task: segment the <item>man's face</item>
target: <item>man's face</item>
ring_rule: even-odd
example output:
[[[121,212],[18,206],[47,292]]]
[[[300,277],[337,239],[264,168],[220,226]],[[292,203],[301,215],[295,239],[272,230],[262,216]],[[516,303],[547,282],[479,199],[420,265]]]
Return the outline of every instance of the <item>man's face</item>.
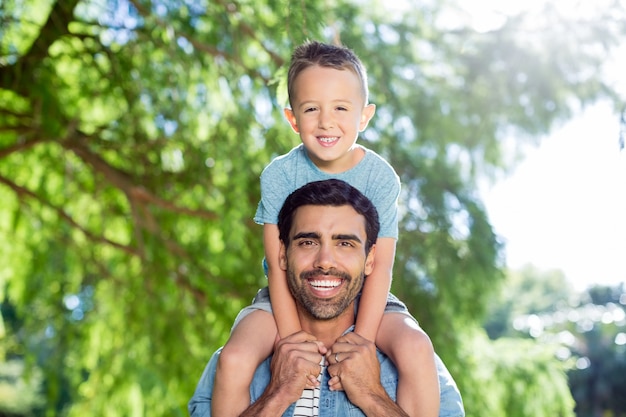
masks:
[[[366,235],[365,230],[365,219],[350,206],[308,206],[297,208],[290,233],[290,246],[286,249],[281,243],[281,267],[287,271],[288,285],[298,305],[314,318],[324,320],[335,318],[344,313],[354,300],[362,287],[364,276],[372,272],[375,247],[366,257],[365,250]]]

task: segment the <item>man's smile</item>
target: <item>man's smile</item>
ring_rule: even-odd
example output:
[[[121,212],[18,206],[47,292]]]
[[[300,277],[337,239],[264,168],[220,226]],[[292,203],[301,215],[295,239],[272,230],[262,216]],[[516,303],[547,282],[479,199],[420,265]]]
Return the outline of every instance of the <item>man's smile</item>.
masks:
[[[318,296],[325,297],[333,295],[338,291],[339,287],[343,284],[344,280],[342,279],[308,279],[308,284],[313,290],[314,294]]]
[[[316,270],[303,272],[301,275],[301,279],[307,282],[308,285],[312,290],[315,296],[323,298],[326,297],[333,296],[338,293],[340,288],[343,286],[344,282],[350,281],[350,276],[343,272],[333,269],[329,271],[318,271]]]

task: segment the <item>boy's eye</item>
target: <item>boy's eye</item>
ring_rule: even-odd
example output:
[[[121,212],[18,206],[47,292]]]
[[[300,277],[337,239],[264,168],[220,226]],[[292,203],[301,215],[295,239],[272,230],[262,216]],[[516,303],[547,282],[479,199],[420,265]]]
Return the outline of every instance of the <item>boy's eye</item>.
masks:
[[[347,108],[342,106],[341,106],[336,108],[338,109],[336,110],[343,111],[347,111]]]
[[[307,107],[309,108],[305,108],[304,111],[306,113],[311,112],[317,110],[317,108],[313,107]]]

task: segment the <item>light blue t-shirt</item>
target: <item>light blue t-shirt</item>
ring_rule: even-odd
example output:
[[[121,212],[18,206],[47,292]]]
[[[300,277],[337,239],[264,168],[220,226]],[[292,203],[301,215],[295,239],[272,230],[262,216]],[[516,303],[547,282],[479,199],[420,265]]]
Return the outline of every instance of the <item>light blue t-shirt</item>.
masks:
[[[330,174],[322,171],[310,160],[304,147],[301,143],[288,153],[274,159],[264,170],[261,175],[261,198],[253,221],[259,224],[277,224],[279,212],[289,194],[308,183],[332,178],[345,181],[357,189],[372,201],[379,214],[380,230],[378,237],[385,237],[398,238],[398,216],[397,203],[400,190],[400,179],[389,163],[373,151],[359,145],[365,152],[363,159],[354,167],[347,171],[335,174]]]

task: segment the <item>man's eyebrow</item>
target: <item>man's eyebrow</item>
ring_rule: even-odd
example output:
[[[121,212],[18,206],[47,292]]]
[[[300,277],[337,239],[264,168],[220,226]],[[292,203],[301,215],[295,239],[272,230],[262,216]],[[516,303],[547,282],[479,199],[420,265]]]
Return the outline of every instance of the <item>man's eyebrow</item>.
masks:
[[[356,235],[352,234],[337,234],[332,236],[333,240],[343,240],[354,241],[358,243],[362,243],[361,239]]]
[[[292,240],[301,239],[319,239],[320,237],[321,236],[317,233],[313,232],[300,232],[293,236]]]

